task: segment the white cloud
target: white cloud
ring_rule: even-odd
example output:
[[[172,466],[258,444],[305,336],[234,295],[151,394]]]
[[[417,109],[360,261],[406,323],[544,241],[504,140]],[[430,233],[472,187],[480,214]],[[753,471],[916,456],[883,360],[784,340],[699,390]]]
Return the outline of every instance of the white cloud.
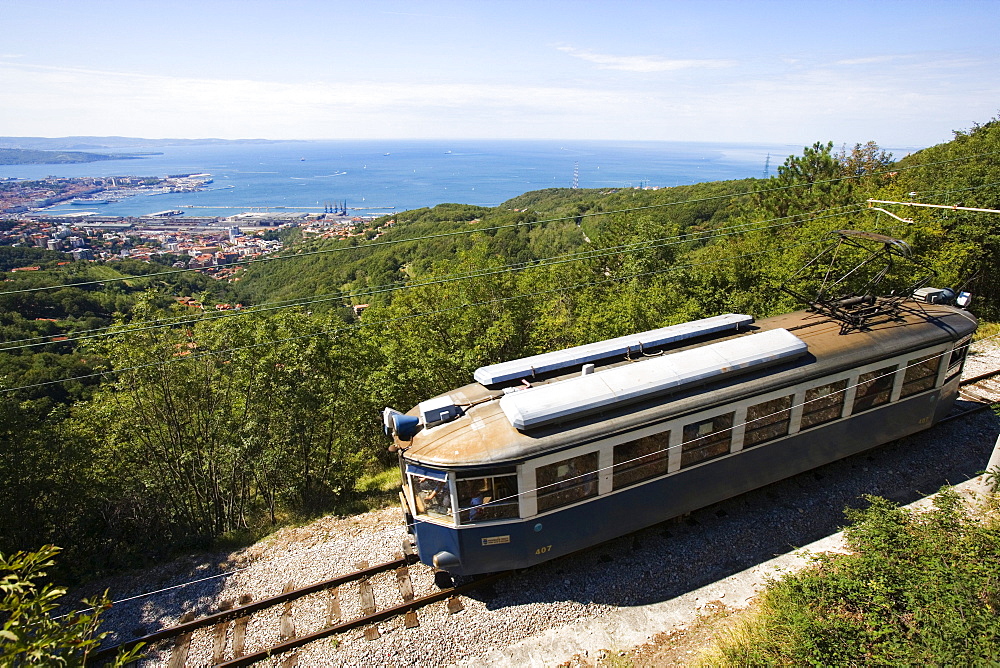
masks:
[[[619,103],[620,95],[579,88],[472,84],[349,83],[335,82],[287,83],[239,79],[233,80],[158,76],[74,68],[17,66],[0,63],[0,89],[19,91],[0,100],[0,124],[8,134],[128,134],[146,136],[194,136],[300,138],[318,137],[447,136],[454,132],[484,136],[491,120],[512,125],[518,121],[567,115],[593,104],[603,108]],[[52,130],[56,118],[62,130]]]
[[[862,57],[863,58],[846,59],[835,61],[835,65],[855,65],[878,64],[892,62],[904,58],[904,56],[894,55],[883,55],[885,56]]]
[[[446,19],[451,20],[459,17],[456,15],[440,15],[424,13],[381,10],[380,13],[387,15],[403,16],[438,19]]]
[[[596,53],[591,51],[577,49],[569,46],[560,46],[556,49],[573,57],[596,64],[601,69],[609,69],[643,73],[673,71],[698,68],[713,68],[728,67],[734,65],[733,61],[718,59],[667,59],[654,56],[620,56]]]
[[[79,68],[45,67],[0,61],[0,89],[17,93],[0,97],[0,125],[9,136],[122,135],[153,137],[294,138],[568,138],[810,143],[828,139],[849,142],[875,140],[884,145],[912,145],[947,140],[951,129],[968,127],[993,115],[1000,88],[995,77],[981,76],[982,67],[967,71],[941,66],[941,59],[913,59],[900,66],[861,68],[787,66],[727,71],[725,80],[663,83],[584,80],[572,85],[512,84],[312,81],[299,84],[258,80],[160,76]]]

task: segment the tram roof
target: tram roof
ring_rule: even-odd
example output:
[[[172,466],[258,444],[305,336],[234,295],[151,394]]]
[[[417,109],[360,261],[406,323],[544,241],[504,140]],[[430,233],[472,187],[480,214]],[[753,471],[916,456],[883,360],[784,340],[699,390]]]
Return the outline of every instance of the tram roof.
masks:
[[[788,330],[806,344],[809,353],[782,364],[737,375],[716,376],[705,383],[664,392],[630,403],[612,406],[596,413],[572,414],[535,428],[516,429],[500,405],[504,392],[473,383],[446,393],[456,404],[469,406],[461,417],[433,427],[420,429],[409,442],[401,442],[407,460],[430,466],[460,468],[507,464],[693,413],[849,369],[962,338],[975,330],[976,320],[965,311],[953,307],[907,302],[897,319],[880,322],[863,331],[841,332],[841,323],[819,314],[802,311],[767,318],[742,328],[741,333],[723,332],[709,338],[665,348],[666,356],[778,329]],[[532,384],[546,388],[579,377],[579,369]],[[598,367],[599,371],[649,362],[621,359]],[[417,407],[408,414],[418,415]]]

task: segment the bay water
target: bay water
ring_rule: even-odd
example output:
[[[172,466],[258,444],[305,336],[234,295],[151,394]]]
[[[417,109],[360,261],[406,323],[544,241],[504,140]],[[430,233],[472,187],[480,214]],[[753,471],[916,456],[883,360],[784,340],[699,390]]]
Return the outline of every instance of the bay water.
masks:
[[[666,142],[461,140],[333,140],[210,145],[170,146],[145,145],[135,150],[160,152],[140,159],[104,161],[80,164],[0,166],[0,177],[37,179],[47,176],[159,176],[209,172],[214,180],[203,192],[140,196],[89,207],[62,205],[52,211],[94,211],[105,215],[136,216],[169,209],[183,210],[187,216],[222,216],[253,210],[323,211],[327,204],[346,205],[353,214],[383,214],[449,202],[493,206],[528,191],[556,187],[571,187],[576,173],[580,188],[665,187],[773,174],[788,155],[802,153],[800,146]]]

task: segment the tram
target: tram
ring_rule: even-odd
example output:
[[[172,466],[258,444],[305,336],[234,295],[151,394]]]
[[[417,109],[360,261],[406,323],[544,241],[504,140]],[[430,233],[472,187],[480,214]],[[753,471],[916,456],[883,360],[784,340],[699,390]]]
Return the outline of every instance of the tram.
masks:
[[[905,301],[896,299],[891,314],[850,329],[828,314],[807,310],[759,320],[741,314],[727,314],[480,368],[469,384],[423,402],[404,414],[387,407],[382,420],[393,438],[403,476],[402,502],[410,537],[422,562],[457,576],[524,568],[592,546],[930,427],[948,413],[957,395],[964,359],[978,321],[966,310],[955,305],[952,291],[924,288]]]

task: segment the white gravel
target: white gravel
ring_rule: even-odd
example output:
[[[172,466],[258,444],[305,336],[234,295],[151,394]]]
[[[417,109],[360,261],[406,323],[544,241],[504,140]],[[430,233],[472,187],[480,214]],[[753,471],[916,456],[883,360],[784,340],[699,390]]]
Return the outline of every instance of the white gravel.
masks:
[[[691,596],[698,589],[836,532],[844,524],[843,508],[863,504],[862,495],[877,494],[907,504],[946,485],[968,480],[984,468],[1000,427],[1000,419],[988,410],[972,418],[956,421],[695,512],[682,521],[671,521],[605,544],[580,555],[551,562],[504,579],[491,588],[463,598],[465,611],[449,616],[443,602],[421,610],[419,628],[403,629],[402,618],[380,624],[381,639],[366,641],[361,629],[298,650],[299,666],[427,666],[488,663],[495,652],[576,622],[601,618],[639,606]],[[251,593],[255,600],[279,593],[289,579],[301,586],[353,570],[362,558],[371,564],[391,560],[398,551],[405,532],[398,507],[346,518],[324,518],[304,527],[284,529],[256,545],[232,554],[195,555],[157,568],[100,582],[73,594],[75,600],[108,587],[115,600],[226,572],[232,574],[115,605],[105,616],[103,628],[127,639],[174,624],[185,611],[203,615],[216,611],[219,602]],[[326,597],[321,593],[294,603],[295,629],[300,636],[325,625]],[[253,617],[246,632],[249,652],[277,641],[279,609]],[[967,377],[1000,367],[1000,348],[990,342],[974,346],[966,367]],[[376,604],[381,607],[402,602],[392,572],[373,579]],[[187,665],[211,663],[211,629],[195,633]],[[344,620],[359,615],[357,584],[341,587],[340,600]],[[434,590],[432,571],[421,564],[410,568],[416,596]],[[154,649],[141,666],[164,666],[170,647]],[[552,665],[570,657],[552,655]]]

